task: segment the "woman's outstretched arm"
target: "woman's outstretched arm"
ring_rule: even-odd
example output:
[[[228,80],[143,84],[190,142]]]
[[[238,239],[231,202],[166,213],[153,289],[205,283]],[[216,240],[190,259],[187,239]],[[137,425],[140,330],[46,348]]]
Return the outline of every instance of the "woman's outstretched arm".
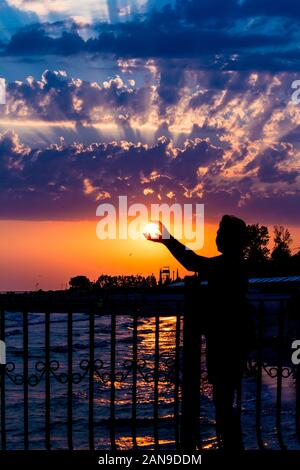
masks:
[[[145,234],[146,238],[152,241],[161,243],[166,246],[179,263],[181,263],[187,270],[197,272],[204,272],[208,269],[210,262],[210,258],[205,257],[197,254],[191,250],[187,249],[184,245],[174,238],[161,223],[158,223],[161,234],[160,236],[156,236],[154,237],[149,234]]]
[[[162,240],[162,243],[168,248],[171,253],[177,260],[180,263],[189,271],[200,272],[207,271],[209,263],[209,258],[202,256],[197,254],[191,250],[187,249],[184,245],[174,238],[171,235],[169,239]]]

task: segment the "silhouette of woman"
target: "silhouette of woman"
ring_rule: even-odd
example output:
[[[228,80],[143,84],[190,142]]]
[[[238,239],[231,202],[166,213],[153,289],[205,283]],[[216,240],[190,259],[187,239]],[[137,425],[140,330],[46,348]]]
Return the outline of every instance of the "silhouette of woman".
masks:
[[[146,234],[148,239],[165,245],[173,255],[187,270],[199,273],[201,277],[208,280],[208,288],[205,308],[206,314],[204,320],[206,335],[206,355],[208,379],[213,386],[213,392],[216,414],[216,422],[217,434],[222,447],[232,449],[242,448],[242,440],[239,421],[234,406],[235,395],[240,383],[250,349],[252,338],[251,323],[246,299],[247,285],[247,275],[242,254],[247,244],[247,228],[244,221],[234,216],[224,215],[220,223],[216,238],[216,244],[221,255],[210,258],[201,256],[188,249],[168,233],[170,232],[159,222],[161,235],[157,237]]]

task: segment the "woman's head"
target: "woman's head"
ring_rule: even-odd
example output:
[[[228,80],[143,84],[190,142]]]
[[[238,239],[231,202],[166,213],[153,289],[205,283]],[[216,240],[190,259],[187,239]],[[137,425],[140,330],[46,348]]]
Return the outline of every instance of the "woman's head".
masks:
[[[216,242],[218,250],[224,254],[232,253],[230,254],[241,254],[247,245],[248,237],[247,227],[244,221],[236,217],[228,215],[224,215],[221,220],[219,226],[217,233]]]

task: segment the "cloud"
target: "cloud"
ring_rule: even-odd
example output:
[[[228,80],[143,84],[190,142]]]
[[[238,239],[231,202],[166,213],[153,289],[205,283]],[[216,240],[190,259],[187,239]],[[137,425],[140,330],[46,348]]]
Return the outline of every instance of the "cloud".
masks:
[[[138,12],[145,11],[145,9],[150,8],[150,3],[156,7],[160,7],[160,4],[169,3],[171,0],[152,0],[148,1],[142,0],[87,0],[75,3],[71,0],[20,0],[10,0],[8,1],[24,11],[30,12],[34,10],[44,21],[56,20],[61,20],[72,16],[81,19],[86,22],[95,17],[102,20],[116,21],[121,21],[132,16]]]
[[[60,23],[60,33],[57,25],[51,32],[50,23],[32,25],[16,32],[2,51],[2,54],[22,56],[47,54],[69,56],[74,54],[111,55],[118,58],[195,59],[207,68],[215,69],[274,70],[291,70],[291,62],[295,61],[294,68],[299,61],[299,15],[294,15],[295,8],[292,3],[281,0],[268,9],[259,2],[230,0],[224,2],[203,0],[178,0],[174,6],[168,4],[159,10],[152,10],[143,15],[135,16],[124,22],[104,22],[89,25],[92,31],[88,38],[81,34],[81,24],[71,20],[72,28],[68,28],[66,21]],[[116,11],[115,2],[110,2],[111,17]]]
[[[5,51],[9,55],[19,55],[26,54],[31,56],[38,55],[70,55],[79,53],[85,49],[85,41],[81,38],[77,32],[71,32],[63,31],[59,38],[53,38],[44,30],[42,26],[38,24],[29,27],[13,35]]]
[[[300,108],[291,102],[291,84],[298,75],[287,73],[276,74],[240,72],[191,70],[187,67],[180,77],[176,77],[177,63],[171,64],[173,81],[162,76],[161,67],[152,62],[126,63],[122,61],[120,74],[99,83],[69,77],[64,71],[45,71],[39,80],[29,77],[22,81],[9,82],[7,88],[7,105],[1,107],[0,125],[4,128],[22,128],[22,140],[28,143],[57,141],[63,135],[69,144],[75,140],[85,143],[120,139],[151,144],[159,137],[166,136],[181,146],[189,139],[208,139],[215,146],[225,150],[224,167],[229,174],[238,175],[244,171],[254,173],[257,166],[251,168],[251,162],[258,154],[262,154],[267,147],[277,146],[286,142],[297,148],[300,119]],[[152,68],[146,79],[137,81],[132,78],[136,76],[125,69],[129,67]],[[290,161],[293,168],[296,162]]]
[[[208,140],[199,139],[187,140],[181,148],[166,138],[161,138],[152,146],[132,143],[128,141],[104,143],[63,145],[52,145],[46,148],[31,148],[22,144],[15,132],[8,132],[0,136],[0,218],[19,219],[60,220],[94,218],[97,205],[104,200],[116,203],[119,195],[128,195],[129,202],[158,203],[162,202],[205,203],[208,218],[217,218],[224,212],[237,213],[246,218],[256,217],[266,223],[266,218],[273,222],[280,221],[290,213],[294,215],[295,210],[290,209],[286,212],[286,205],[290,202],[295,209],[295,202],[299,197],[299,169],[286,171],[285,166],[298,156],[298,151],[290,145],[269,149],[256,155],[254,165],[239,174],[229,173],[224,164],[228,150],[211,144]],[[275,157],[273,165],[270,155],[281,155]],[[294,222],[300,222],[299,210],[298,214]]]
[[[7,86],[7,105],[3,110],[6,117],[19,120],[37,119],[48,121],[71,121],[81,123],[98,123],[103,116],[105,122],[105,115],[110,115],[114,121],[126,121],[126,117],[136,115],[142,117],[151,103],[152,87],[147,85],[136,88],[135,83],[132,79],[125,81],[118,75],[100,84],[79,79],[70,79],[64,71],[52,71],[46,70],[42,75],[40,80],[36,80],[32,77],[28,77],[25,81],[10,82]]]
[[[257,176],[261,182],[266,183],[286,182],[291,184],[295,182],[298,175],[298,171],[290,170],[285,169],[287,161],[289,160],[289,152],[293,153],[293,147],[289,144],[281,144],[276,147],[268,148],[248,165],[247,164],[246,170],[250,170],[257,169]]]
[[[10,39],[11,35],[21,28],[37,22],[39,17],[32,12],[25,12],[11,5],[5,0],[0,0],[0,39],[4,41]]]
[[[170,63],[170,81],[167,69],[153,61],[121,61],[120,73],[98,83],[71,77],[64,71],[46,70],[38,80],[30,76],[21,81],[7,83],[7,104],[1,107],[0,125],[4,128],[19,128],[27,143],[40,142],[43,135],[45,143],[63,136],[69,144],[75,140],[85,143],[118,139],[151,144],[164,135],[181,147],[187,139],[208,138],[212,144],[225,150],[224,164],[226,171],[236,174],[246,170],[253,173],[256,167],[251,167],[253,158],[264,152],[265,148],[287,143],[297,147],[300,118],[300,107],[291,102],[291,85],[298,75],[293,73],[265,73],[193,70],[187,66],[182,70],[175,61]],[[277,153],[268,160],[277,162]]]
[[[29,17],[20,19],[18,30],[2,39],[0,47],[3,60],[40,60],[50,55],[61,63],[70,64],[80,54],[89,65],[118,64],[120,70],[96,82],[70,76],[63,70],[46,70],[38,79],[31,76],[7,84],[7,106],[1,106],[0,125],[15,128],[22,124],[27,134],[26,144],[15,132],[2,133],[0,140],[0,218],[60,219],[94,217],[96,205],[102,200],[115,201],[118,195],[127,194],[131,201],[152,202],[204,202],[210,217],[219,217],[226,211],[264,222],[299,221],[299,148],[300,108],[291,103],[291,83],[297,78],[300,63],[299,42],[299,14],[294,2],[288,0],[275,2],[252,0],[179,0],[155,9],[158,3],[149,1],[144,15],[126,15],[111,1],[110,22],[84,24],[79,18],[56,21],[55,14],[48,22],[31,24]],[[47,145],[36,144],[44,132],[50,134],[51,125],[55,130],[55,138],[59,144]],[[57,139],[69,132],[69,140]],[[109,138],[102,129],[111,129]]]
[[[127,126],[148,124],[162,130],[164,136],[174,128],[188,128],[206,131],[215,129],[215,134],[229,131],[229,127],[242,125],[249,138],[255,139],[263,133],[267,124],[269,133],[281,135],[298,126],[299,108],[291,103],[291,84],[298,74],[284,73],[274,75],[264,73],[193,70],[187,65],[183,68],[175,61],[170,63],[167,69],[164,64],[146,61],[130,62],[120,64],[120,73],[99,83],[70,77],[62,70],[46,70],[38,80],[29,75],[24,81],[19,80],[7,83],[7,105],[1,108],[2,118],[20,121],[36,120],[53,121],[70,121],[76,123],[96,125],[103,123]],[[137,73],[131,74],[129,68],[138,67],[138,73],[144,78],[137,83],[133,78]],[[272,116],[276,118],[276,123],[272,122]]]

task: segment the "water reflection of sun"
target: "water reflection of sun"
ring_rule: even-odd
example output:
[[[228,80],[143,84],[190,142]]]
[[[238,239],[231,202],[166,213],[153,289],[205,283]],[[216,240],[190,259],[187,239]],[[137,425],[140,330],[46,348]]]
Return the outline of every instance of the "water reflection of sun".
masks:
[[[168,317],[160,317],[159,322],[159,348],[160,352],[169,351],[171,355],[171,353],[175,352],[175,348],[176,344],[175,342],[176,328],[177,318],[174,316],[170,316]],[[156,340],[155,327],[156,329],[155,321],[155,317],[145,318],[140,321],[138,334],[139,338],[139,347],[145,352],[154,352]]]
[[[155,445],[155,441],[153,437],[151,436],[137,436],[136,442],[138,447],[147,447],[151,448]],[[124,450],[132,448],[133,444],[132,437],[130,436],[120,436],[118,439],[118,446],[120,450]],[[172,440],[164,439],[160,439],[159,444],[162,446],[172,445],[173,441]]]

